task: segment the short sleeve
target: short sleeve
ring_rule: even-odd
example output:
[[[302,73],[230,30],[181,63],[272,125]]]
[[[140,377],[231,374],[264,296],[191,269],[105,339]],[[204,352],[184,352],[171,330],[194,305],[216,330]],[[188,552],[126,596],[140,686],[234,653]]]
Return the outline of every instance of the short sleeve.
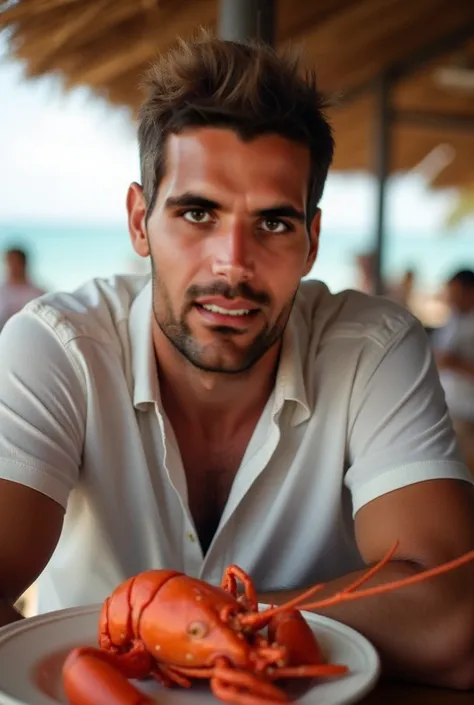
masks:
[[[348,444],[349,468],[345,476],[345,484],[351,492],[354,516],[363,505],[384,494],[404,486],[426,480],[440,478],[455,478],[474,484],[474,480],[462,461],[428,338],[420,323],[411,318],[383,349],[372,342],[354,384],[349,416]]]
[[[86,405],[86,395],[80,372],[52,328],[28,310],[11,317],[0,334],[0,478],[24,484],[50,497],[65,508],[69,494],[77,482],[81,460],[85,425]]]

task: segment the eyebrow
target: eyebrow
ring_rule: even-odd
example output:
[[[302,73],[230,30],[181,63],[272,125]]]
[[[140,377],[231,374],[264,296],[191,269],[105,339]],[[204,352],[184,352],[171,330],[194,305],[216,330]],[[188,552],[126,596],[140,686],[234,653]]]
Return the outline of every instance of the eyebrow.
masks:
[[[297,221],[301,223],[305,223],[305,213],[288,204],[282,204],[280,205],[276,205],[272,207],[256,211],[256,213],[262,217],[270,218],[288,218]]]
[[[180,196],[168,198],[165,203],[165,208],[169,209],[177,207],[197,207],[205,209],[218,209],[223,207],[217,202],[192,193],[185,193]]]
[[[169,197],[164,204],[166,209],[179,207],[184,208],[190,208],[194,207],[209,210],[215,210],[222,209],[222,205],[216,201],[201,196],[193,193],[188,192],[176,197]],[[281,218],[285,217],[305,224],[306,217],[304,211],[299,210],[287,202],[254,211],[252,215],[268,218]]]

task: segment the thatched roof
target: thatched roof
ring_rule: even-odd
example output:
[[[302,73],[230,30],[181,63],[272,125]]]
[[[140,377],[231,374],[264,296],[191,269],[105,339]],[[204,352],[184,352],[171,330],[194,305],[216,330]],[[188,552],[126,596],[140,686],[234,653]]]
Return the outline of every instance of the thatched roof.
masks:
[[[410,170],[438,145],[446,143],[453,148],[446,161],[452,160],[438,175],[435,186],[474,184],[474,0],[277,0],[277,45],[290,40],[304,45],[308,63],[316,67],[324,91],[342,95],[342,102],[331,114],[337,142],[334,170],[372,170],[374,163],[376,120],[376,85],[381,72],[389,71],[396,81],[393,94],[393,109],[404,112],[404,121],[398,120],[393,132],[392,170]],[[66,88],[84,84],[113,104],[136,108],[142,96],[137,85],[153,57],[173,43],[177,35],[189,36],[198,24],[214,28],[218,14],[218,0],[0,0],[0,28],[8,30],[11,55],[24,62],[27,77],[60,74]]]

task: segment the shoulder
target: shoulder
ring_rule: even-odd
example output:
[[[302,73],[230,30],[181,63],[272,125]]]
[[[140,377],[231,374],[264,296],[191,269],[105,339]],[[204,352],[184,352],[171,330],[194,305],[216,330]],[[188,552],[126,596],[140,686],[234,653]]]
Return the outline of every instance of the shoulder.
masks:
[[[103,342],[112,342],[116,340],[120,328],[127,323],[133,302],[149,280],[148,276],[125,275],[91,280],[72,292],[57,292],[47,293],[27,304],[15,318],[34,319],[45,326],[65,345],[72,340],[81,337],[88,337]]]
[[[348,352],[352,349],[360,350],[361,345],[382,350],[412,330],[418,331],[424,338],[423,327],[417,318],[402,306],[384,297],[370,295],[353,290],[346,290],[335,293],[331,293],[326,285],[318,281],[305,281],[300,288],[295,303],[296,314],[299,328],[304,328],[308,343],[317,343],[318,348],[337,341],[345,340],[347,344],[345,348]]]

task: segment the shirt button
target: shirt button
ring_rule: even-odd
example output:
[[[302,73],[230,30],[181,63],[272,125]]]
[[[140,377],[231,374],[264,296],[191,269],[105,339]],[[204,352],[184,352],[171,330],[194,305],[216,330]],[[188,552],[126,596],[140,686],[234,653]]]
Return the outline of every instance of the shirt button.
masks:
[[[190,542],[195,543],[196,541],[196,539],[193,533],[189,532],[188,532],[186,536]]]

